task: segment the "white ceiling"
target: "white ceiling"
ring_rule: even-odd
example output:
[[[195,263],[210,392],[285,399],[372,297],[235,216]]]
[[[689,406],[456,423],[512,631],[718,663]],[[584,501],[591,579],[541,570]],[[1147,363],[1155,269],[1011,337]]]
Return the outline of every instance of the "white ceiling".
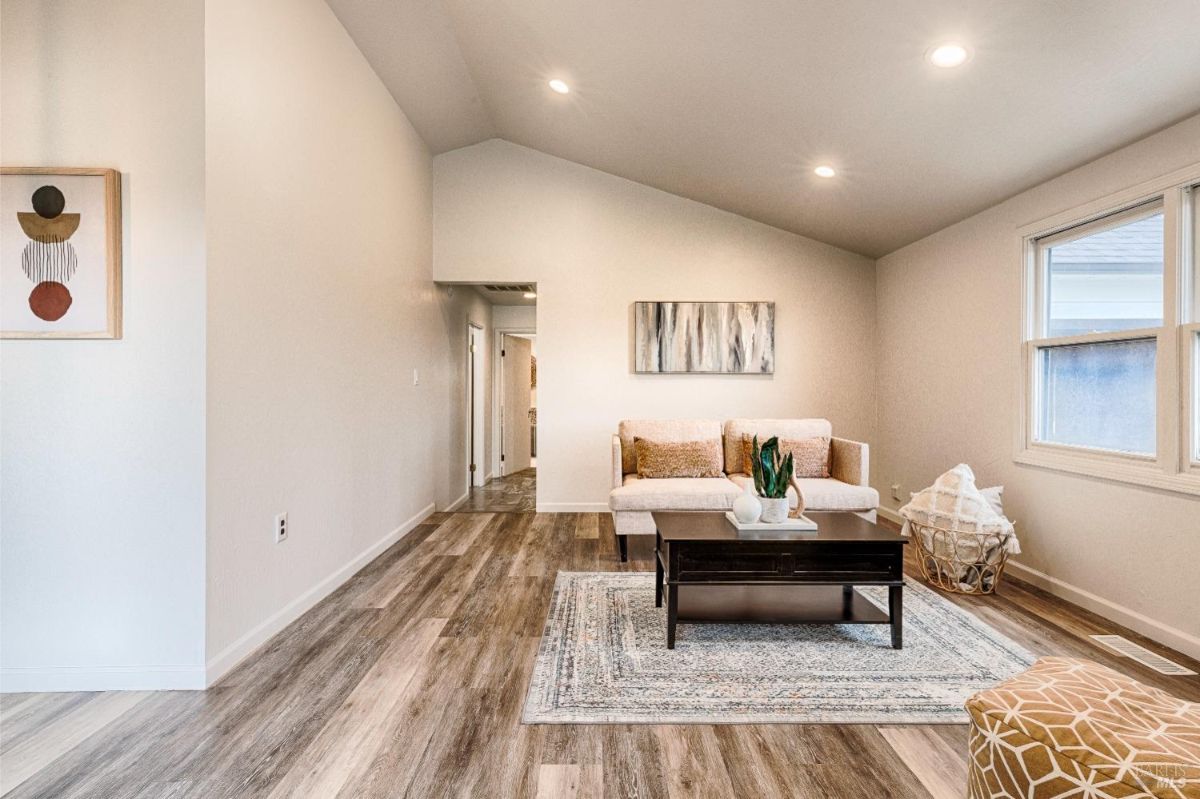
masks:
[[[1200,110],[1200,0],[1166,0],[654,0],[327,0],[435,154],[496,136],[870,256],[879,256]],[[971,62],[956,70],[938,70],[922,58],[930,46],[948,40],[962,41],[975,50]],[[833,164],[840,174],[830,181],[815,177],[810,170],[819,163]],[[549,91],[545,82],[562,76],[573,88],[566,97]]]

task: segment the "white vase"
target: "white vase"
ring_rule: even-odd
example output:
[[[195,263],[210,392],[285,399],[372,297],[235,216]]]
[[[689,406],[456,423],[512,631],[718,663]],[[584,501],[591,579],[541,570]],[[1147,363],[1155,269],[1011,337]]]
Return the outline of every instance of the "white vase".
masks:
[[[744,486],[743,493],[732,502],[732,511],[736,519],[743,524],[752,524],[758,521],[762,512],[762,505],[755,493],[752,481],[747,481]]]
[[[782,523],[787,520],[789,511],[789,504],[788,500],[785,496],[784,498],[760,498],[760,502],[762,507],[761,519],[762,523],[777,524]]]

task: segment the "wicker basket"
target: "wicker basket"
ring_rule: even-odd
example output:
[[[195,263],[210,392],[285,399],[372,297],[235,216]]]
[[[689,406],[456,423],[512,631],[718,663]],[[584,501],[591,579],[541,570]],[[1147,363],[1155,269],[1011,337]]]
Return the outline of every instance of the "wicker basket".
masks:
[[[916,546],[918,563],[925,579],[942,590],[964,594],[990,594],[995,592],[1008,559],[1006,545],[1012,533],[994,533],[960,532],[909,521],[912,538]]]

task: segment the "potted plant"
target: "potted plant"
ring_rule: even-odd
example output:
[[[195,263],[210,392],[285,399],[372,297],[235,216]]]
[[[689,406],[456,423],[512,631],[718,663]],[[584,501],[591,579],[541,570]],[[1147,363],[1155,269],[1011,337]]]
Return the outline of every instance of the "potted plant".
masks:
[[[789,514],[787,491],[790,486],[795,488],[798,500],[798,512],[803,512],[803,502],[799,487],[795,482],[793,457],[791,453],[784,456],[780,454],[778,437],[773,436],[760,446],[756,435],[752,443],[752,464],[754,484],[762,505],[761,522],[774,524],[784,522]]]

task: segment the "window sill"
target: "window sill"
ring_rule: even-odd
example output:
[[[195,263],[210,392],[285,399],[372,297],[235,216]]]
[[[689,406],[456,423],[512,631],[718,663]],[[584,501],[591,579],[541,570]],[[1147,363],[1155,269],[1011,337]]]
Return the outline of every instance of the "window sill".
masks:
[[[1130,460],[1051,449],[1035,448],[1031,447],[1017,453],[1014,459],[1016,463],[1134,485],[1196,496],[1200,496],[1200,474],[1193,472],[1165,474],[1155,462]]]

